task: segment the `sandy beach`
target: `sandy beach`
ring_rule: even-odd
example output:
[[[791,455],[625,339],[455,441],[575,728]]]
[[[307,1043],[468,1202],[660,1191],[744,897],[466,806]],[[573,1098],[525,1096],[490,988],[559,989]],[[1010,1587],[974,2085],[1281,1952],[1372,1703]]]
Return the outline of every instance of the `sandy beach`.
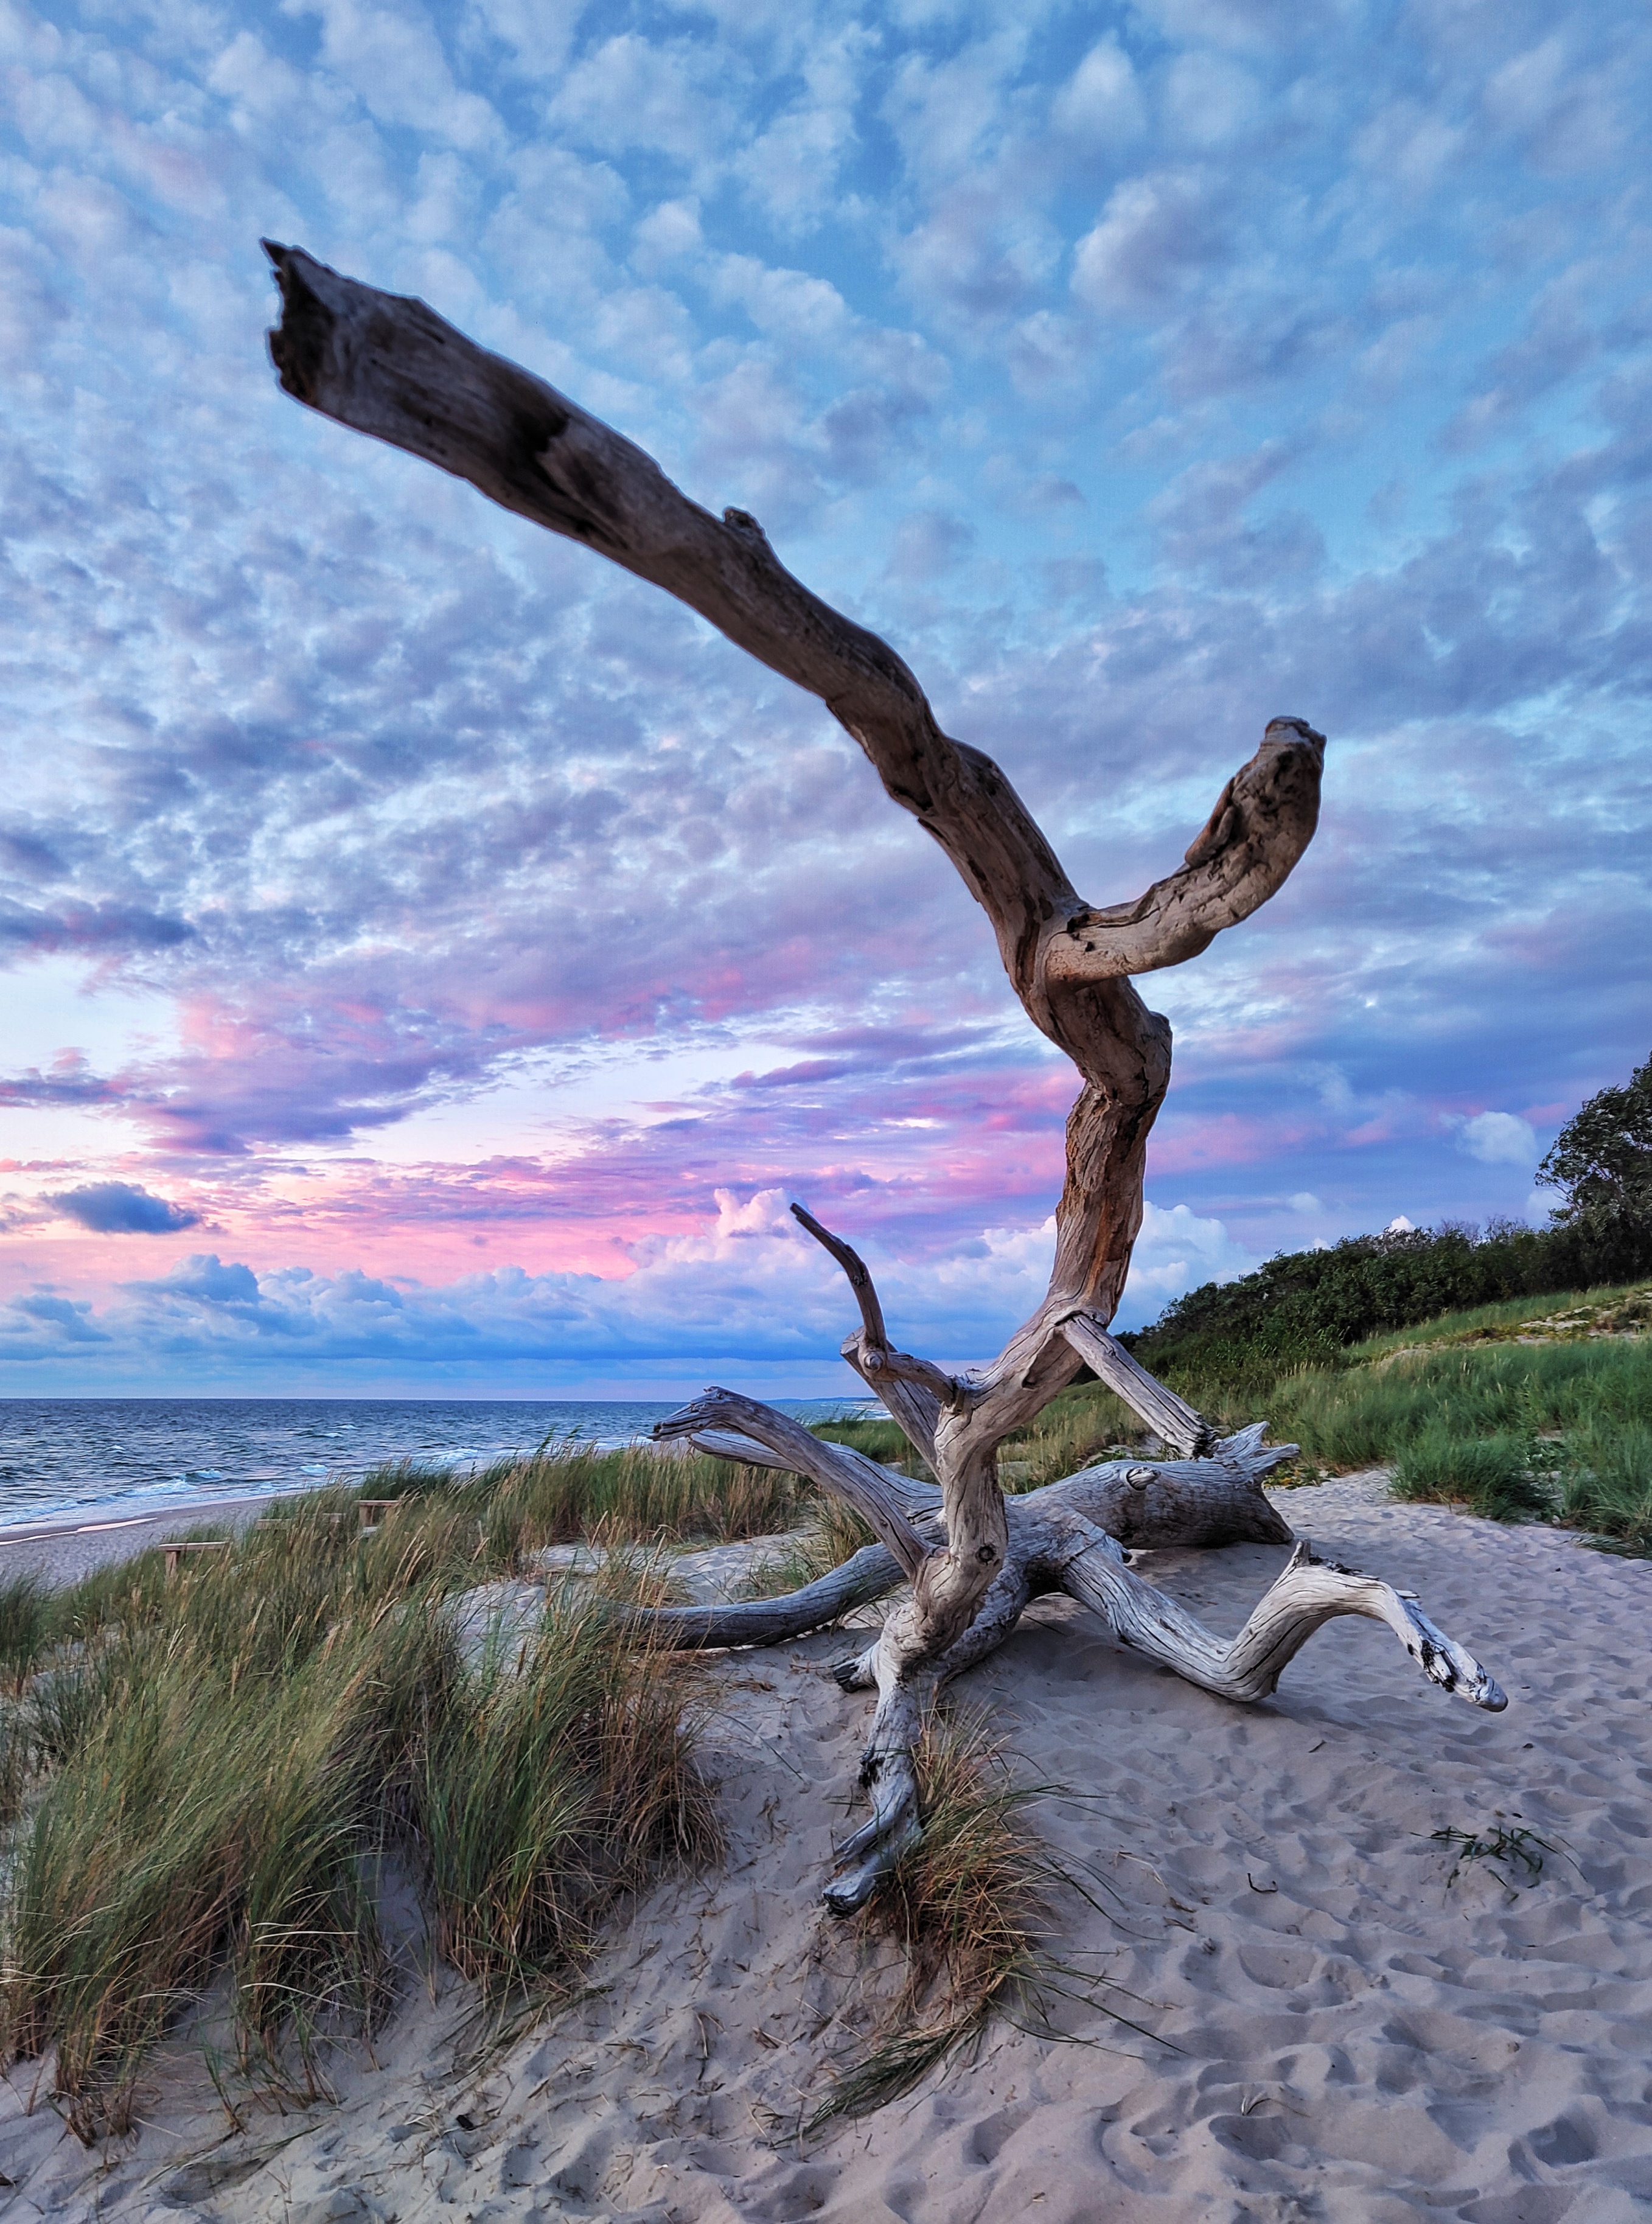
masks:
[[[851,1798],[867,1701],[845,1697],[824,1673],[841,1635],[721,1659],[711,1753],[729,1847],[718,1870],[663,1881],[610,1941],[585,2001],[469,2067],[477,2002],[452,1976],[409,1972],[402,2006],[374,2046],[332,2058],[338,2104],[284,2113],[251,2101],[231,2128],[187,2031],[152,2067],[135,2141],[99,2153],[80,2148],[43,2101],[39,2064],[19,2064],[0,2091],[0,2167],[14,2183],[8,2215],[73,2220],[198,2216],[237,2224],[602,2218],[636,2224],[727,2224],[819,2217],[847,2224],[1083,2224],[1115,2217],[1148,2224],[1398,2224],[1424,2215],[1491,2224],[1629,2224],[1652,2198],[1646,2034],[1652,2026],[1652,1785],[1646,1634],[1652,1567],[1594,1553],[1567,1535],[1387,1501],[1371,1476],[1278,1495],[1288,1519],[1321,1550],[1407,1586],[1491,1665],[1510,1694],[1506,1714],[1478,1715],[1426,1684],[1384,1630],[1342,1620],[1319,1634],[1264,1706],[1237,1710],[1121,1652],[1069,1601],[1041,1602],[1002,1652],[954,1689],[955,1705],[992,1703],[1023,1779],[1062,1786],[1032,1809],[1036,1827],[1099,1905],[1071,1893],[1056,1910],[1051,1955],[1107,1982],[1100,1995],[1141,2029],[1069,2004],[1071,2044],[997,2025],[981,2051],[877,2115],[801,2142],[797,2129],[860,2048],[892,1986],[887,1951],[823,1917],[816,1896]],[[1282,1557],[1274,1547],[1144,1555],[1143,1570],[1221,1630],[1236,1628]],[[1433,1833],[1529,1829],[1552,1848],[1530,1882],[1454,1854]]]
[[[151,1508],[130,1500],[0,1528],[0,1583],[27,1572],[39,1574],[54,1586],[72,1584],[93,1571],[206,1524],[222,1524],[237,1530],[254,1520],[284,1493],[179,1500]]]

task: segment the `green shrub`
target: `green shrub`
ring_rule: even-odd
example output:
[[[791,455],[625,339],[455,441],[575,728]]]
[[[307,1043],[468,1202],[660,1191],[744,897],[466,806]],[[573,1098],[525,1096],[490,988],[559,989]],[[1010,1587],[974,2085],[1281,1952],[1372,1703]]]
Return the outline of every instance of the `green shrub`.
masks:
[[[1546,1299],[1652,1271],[1652,1237],[1618,1235],[1605,1248],[1573,1225],[1539,1230],[1502,1222],[1481,1235],[1472,1229],[1451,1226],[1351,1238],[1323,1249],[1276,1255],[1256,1273],[1229,1283],[1204,1285],[1173,1301],[1150,1328],[1124,1338],[1144,1365],[1191,1397],[1193,1382],[1256,1391],[1294,1368],[1335,1367],[1350,1348],[1366,1339],[1472,1308]]]

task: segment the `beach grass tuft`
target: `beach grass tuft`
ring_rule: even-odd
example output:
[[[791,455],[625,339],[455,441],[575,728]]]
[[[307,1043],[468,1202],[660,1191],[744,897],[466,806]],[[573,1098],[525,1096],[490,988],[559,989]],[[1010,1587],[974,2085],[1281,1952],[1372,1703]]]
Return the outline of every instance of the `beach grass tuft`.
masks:
[[[980,2038],[994,2015],[1036,1987],[1041,1973],[1040,1946],[1053,1891],[1064,1882],[1026,1822],[1025,1810],[1041,1791],[1015,1784],[1002,1749],[978,1723],[942,1716],[933,1719],[917,1753],[923,1835],[880,1886],[860,1920],[897,1941],[905,1960],[905,1981],[866,2055],[836,2080],[832,2094],[805,2126],[811,2133],[836,2118],[864,2116],[906,2094],[926,2076]]]
[[[24,1690],[0,1708],[0,1822],[7,1819],[0,2037],[9,2056],[56,2052],[53,2079],[72,2126],[85,2139],[128,2128],[139,2069],[155,2043],[210,1987],[226,1977],[243,2073],[317,2092],[319,2053],[335,2034],[372,2029],[396,1979],[380,1913],[387,1869],[414,1880],[430,1910],[437,1950],[491,1988],[553,1987],[587,1953],[606,1910],[661,1861],[703,1858],[715,1843],[710,1797],[694,1766],[698,1677],[692,1659],[641,1652],[617,1633],[606,1594],[642,1595],[658,1575],[617,1555],[606,1585],[554,1594],[543,1625],[468,1662],[446,1602],[518,1564],[570,1518],[567,1480],[542,1460],[460,1482],[408,1469],[275,1505],[222,1549],[188,1556],[169,1579],[158,1549],[45,1602],[19,1594],[11,1676]],[[610,1463],[597,1533],[617,1539],[627,1515],[721,1525],[747,1518],[750,1501],[672,1476],[648,1498],[632,1463]],[[364,1530],[360,1500],[389,1500]]]
[[[512,1660],[510,1646],[493,1646],[464,1690],[464,1703],[443,1708],[422,1747],[416,1804],[441,1952],[462,1973],[491,1986],[522,1988],[552,1980],[582,1960],[616,1894],[635,1888],[660,1860],[707,1860],[718,1845],[712,1804],[693,1760],[700,1716],[693,1671],[682,1655],[627,1652],[589,1603],[562,1597]]]
[[[237,2022],[248,2041],[269,2045],[290,2027],[307,2051],[310,2033],[348,2015],[366,2025],[385,1981],[373,1899],[373,1863],[384,1845],[412,1715],[453,1647],[440,1619],[414,1608],[342,1625],[272,1668],[256,1629],[244,1652],[230,1659],[181,1614],[174,1624],[135,1624],[117,1633],[79,1677],[95,1694],[23,1830],[10,1886],[4,2004],[10,2050],[29,2057],[55,2048],[55,2084],[81,2137],[127,2128],[135,2075],[146,2053],[174,2019],[225,1968],[235,1987]],[[199,1579],[199,1588],[242,1590],[225,1570]]]
[[[53,1623],[50,1589],[37,1574],[24,1573],[0,1584],[0,1688],[18,1694],[51,1643]]]

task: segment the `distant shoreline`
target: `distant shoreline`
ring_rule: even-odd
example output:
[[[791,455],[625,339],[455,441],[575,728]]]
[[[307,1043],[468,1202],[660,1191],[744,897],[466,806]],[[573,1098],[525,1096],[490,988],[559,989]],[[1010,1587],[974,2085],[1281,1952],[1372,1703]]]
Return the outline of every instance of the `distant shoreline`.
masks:
[[[231,1494],[173,1502],[149,1512],[131,1513],[134,1500],[113,1501],[33,1521],[0,1526],[0,1584],[30,1572],[42,1576],[54,1588],[68,1587],[102,1567],[116,1564],[209,1520],[225,1521],[237,1529],[245,1526],[274,1503],[308,1494],[305,1488],[284,1488],[256,1494]]]
[[[648,1441],[652,1426],[679,1407],[666,1400],[264,1400],[150,1399],[147,1400],[0,1399],[0,1562],[16,1564],[17,1540],[126,1520],[212,1519],[244,1499],[259,1501],[330,1485],[357,1486],[371,1475],[400,1467],[462,1474],[554,1447],[600,1453]],[[782,1401],[807,1422],[864,1410],[864,1400],[845,1397]]]

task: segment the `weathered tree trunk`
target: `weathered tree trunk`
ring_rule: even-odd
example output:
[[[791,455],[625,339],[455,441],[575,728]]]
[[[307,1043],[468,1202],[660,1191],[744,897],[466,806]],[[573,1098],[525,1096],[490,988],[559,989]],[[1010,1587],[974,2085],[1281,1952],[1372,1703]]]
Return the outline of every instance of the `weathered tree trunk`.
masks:
[[[959,1377],[891,1346],[872,1281],[853,1251],[796,1207],[800,1220],[845,1267],[862,1314],[844,1353],[928,1462],[939,1482],[929,1493],[729,1392],[711,1392],[663,1430],[747,1458],[756,1447],[856,1507],[881,1541],[835,1577],[800,1595],[790,1608],[826,1620],[885,1571],[910,1588],[845,1683],[880,1692],[865,1769],[873,1818],[846,1848],[832,1905],[857,1905],[916,1828],[911,1746],[937,1684],[999,1642],[1036,1590],[1063,1588],[1102,1614],[1120,1637],[1225,1696],[1254,1699],[1326,1615],[1354,1611],[1388,1620],[1435,1677],[1487,1706],[1503,1703],[1494,1683],[1386,1588],[1298,1555],[1233,1645],[1223,1645],[1121,1565],[1121,1545],[1289,1537],[1258,1487],[1268,1464],[1256,1431],[1214,1449],[1204,1419],[1142,1369],[1108,1333],[1140,1226],[1146,1141],[1170,1077],[1170,1028],[1141,1001],[1129,977],[1185,961],[1276,892],[1316,826],[1324,739],[1300,718],[1273,719],[1256,753],[1227,783],[1180,865],[1132,900],[1098,906],[1084,901],[999,767],[940,731],[917,681],[888,645],[824,604],[782,566],[755,518],[732,509],[717,518],[686,497],[642,452],[533,375],[478,347],[421,303],[345,280],[298,250],[266,244],[282,288],[283,319],[269,340],[283,389],[320,412],[440,465],[531,521],[574,539],[680,598],[769,667],[819,697],[864,749],[890,796],[940,843],[989,917],[1007,975],[1029,1019],[1073,1060],[1083,1084],[1070,1115],[1053,1269],[1046,1298],[992,1362]],[[1029,1425],[1086,1363],[1187,1460],[1143,1469],[1097,1469],[1008,1503],[997,1479],[998,1446]],[[738,1643],[787,1618],[773,1605],[676,1627],[718,1631],[689,1641]]]

